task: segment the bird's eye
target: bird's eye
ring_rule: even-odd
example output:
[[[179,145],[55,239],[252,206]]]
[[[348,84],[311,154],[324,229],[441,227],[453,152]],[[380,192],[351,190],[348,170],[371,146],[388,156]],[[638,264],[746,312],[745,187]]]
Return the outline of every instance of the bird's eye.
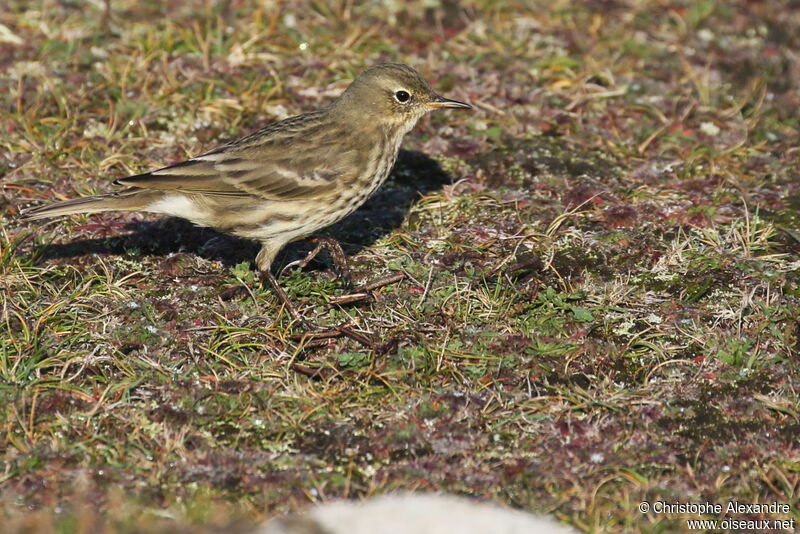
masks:
[[[405,103],[409,101],[411,97],[411,96],[408,92],[403,90],[400,90],[395,93],[395,97],[397,101],[401,103]]]

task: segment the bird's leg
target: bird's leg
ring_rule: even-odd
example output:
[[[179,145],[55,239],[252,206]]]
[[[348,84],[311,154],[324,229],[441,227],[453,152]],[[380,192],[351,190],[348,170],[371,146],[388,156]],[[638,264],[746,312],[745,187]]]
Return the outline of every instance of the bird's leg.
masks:
[[[397,282],[404,279],[407,276],[403,273],[396,273],[364,284],[356,288],[354,292],[345,295],[330,297],[330,304],[343,305],[368,300],[374,298],[373,292],[380,288]]]
[[[289,270],[296,267],[302,269],[310,263],[319,253],[322,249],[324,245],[318,244],[313,250],[312,250],[302,259],[293,261],[284,266],[279,273],[279,277],[282,277]]]
[[[314,237],[309,240],[313,243],[316,243],[317,247],[322,247],[327,249],[339,277],[344,280],[349,288],[353,285],[352,275],[348,264],[347,257],[340,244],[337,240],[329,237]]]
[[[347,287],[352,287],[353,283],[346,256],[340,244],[335,238],[317,236],[306,240],[317,245],[302,260],[298,260],[290,263],[283,268],[279,276],[282,276],[284,272],[291,268],[298,267],[302,269],[310,263],[319,253],[324,248],[328,250],[339,278],[343,279]]]
[[[292,317],[308,331],[299,338],[321,339],[341,336],[345,336],[358,342],[370,347],[374,346],[374,343],[368,338],[350,329],[347,325],[343,324],[332,328],[324,328],[304,318],[296,309],[276,279],[269,270],[261,271],[261,276],[267,280]]]
[[[285,292],[276,279],[269,270],[262,270],[260,273],[262,277],[269,283],[281,302],[282,302],[292,317],[294,319],[308,329],[312,330],[319,327],[308,321],[298,312]]]
[[[280,277],[289,269],[296,267],[303,268],[315,258],[323,248],[327,248],[339,277],[343,279],[347,288],[351,290],[351,293],[330,298],[330,303],[340,305],[367,300],[374,298],[373,292],[380,288],[397,282],[405,278],[405,274],[397,273],[375,280],[366,283],[358,287],[354,287],[346,256],[339,242],[333,238],[317,236],[306,240],[316,245],[304,258],[290,263],[281,270]],[[293,316],[307,324],[294,309],[288,299],[280,288],[276,279],[270,275],[270,283],[276,291]]]

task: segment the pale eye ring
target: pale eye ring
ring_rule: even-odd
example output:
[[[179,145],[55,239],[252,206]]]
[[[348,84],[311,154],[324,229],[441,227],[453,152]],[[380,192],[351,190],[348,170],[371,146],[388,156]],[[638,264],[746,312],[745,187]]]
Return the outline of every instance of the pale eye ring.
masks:
[[[395,95],[396,100],[401,103],[405,103],[409,101],[411,98],[411,96],[407,91],[403,90],[399,90],[397,91],[396,91],[394,97]]]

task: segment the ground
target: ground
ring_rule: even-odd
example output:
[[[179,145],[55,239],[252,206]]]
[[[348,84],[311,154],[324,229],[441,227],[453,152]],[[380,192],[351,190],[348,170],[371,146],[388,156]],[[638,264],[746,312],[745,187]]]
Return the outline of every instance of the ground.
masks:
[[[782,503],[789,513],[743,512],[734,518],[800,520],[800,259],[800,5],[795,1],[611,0],[503,3],[487,0],[387,2],[127,1],[98,2],[9,0],[0,17],[0,286],[0,507],[10,532],[201,532],[210,525],[235,528],[309,504],[341,497],[358,498],[399,490],[446,491],[549,515],[587,532],[684,532],[690,519],[722,519],[721,514],[657,513],[654,503]],[[256,245],[155,215],[109,213],[32,223],[18,221],[22,208],[113,189],[112,180],[178,161],[283,117],[325,106],[366,66],[389,60],[412,64],[441,94],[474,104],[475,112],[436,112],[411,132],[391,179],[368,205],[328,232],[344,241],[358,283],[403,274],[365,300],[340,302],[351,291],[335,278],[327,258],[283,274],[280,281],[305,317],[332,329],[330,337],[315,337],[292,319],[252,269]],[[304,253],[298,244],[278,259],[282,266]]]

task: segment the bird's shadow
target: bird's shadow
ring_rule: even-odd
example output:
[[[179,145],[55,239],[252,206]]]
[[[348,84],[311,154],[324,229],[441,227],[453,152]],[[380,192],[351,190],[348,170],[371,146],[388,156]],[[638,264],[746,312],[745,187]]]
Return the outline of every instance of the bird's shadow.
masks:
[[[141,221],[126,224],[122,227],[133,232],[106,238],[86,239],[60,244],[51,244],[40,247],[35,253],[42,260],[77,257],[92,254],[162,256],[178,252],[192,253],[209,260],[216,260],[230,266],[245,262],[252,264],[261,245],[255,242],[219,233],[207,228],[197,227],[184,219],[170,217],[152,221]],[[451,178],[435,160],[420,152],[401,150],[390,178],[366,204],[343,220],[325,230],[325,234],[339,240],[347,254],[353,254],[375,242],[401,224],[411,206],[423,195],[439,190],[446,184],[451,182]],[[289,244],[274,263],[277,268],[303,256],[308,250],[307,244]]]

